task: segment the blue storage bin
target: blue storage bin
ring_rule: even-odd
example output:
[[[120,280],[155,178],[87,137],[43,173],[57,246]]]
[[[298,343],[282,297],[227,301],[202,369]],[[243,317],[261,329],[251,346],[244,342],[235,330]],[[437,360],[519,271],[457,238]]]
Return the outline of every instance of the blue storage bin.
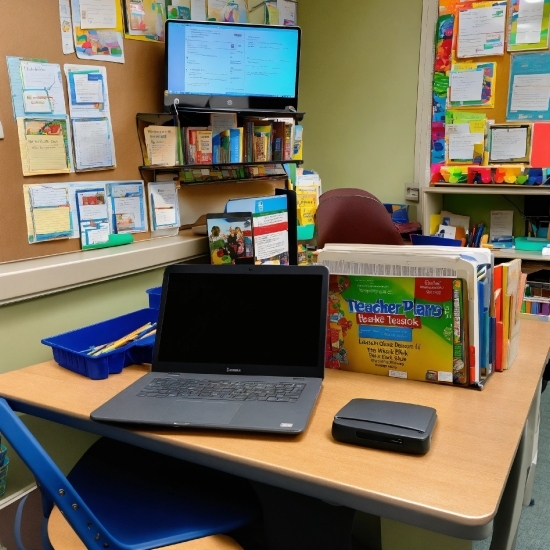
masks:
[[[413,245],[421,245],[444,246],[452,246],[459,247],[463,245],[461,240],[446,238],[441,237],[432,235],[427,235],[411,234],[411,241]]]
[[[402,224],[409,223],[409,219],[408,214],[409,205],[405,204],[401,204],[383,203],[387,211],[391,214],[392,220],[395,223]]]
[[[151,363],[153,354],[155,335],[139,340],[98,356],[90,356],[84,351],[91,347],[114,341],[121,338],[149,322],[154,323],[158,321],[158,309],[146,308],[112,319],[55,336],[43,339],[42,343],[52,348],[54,360],[61,366],[92,379],[105,379],[110,374],[120,373],[124,367],[132,364]]]
[[[146,290],[149,298],[149,308],[160,310],[161,295],[162,287],[159,286]]]

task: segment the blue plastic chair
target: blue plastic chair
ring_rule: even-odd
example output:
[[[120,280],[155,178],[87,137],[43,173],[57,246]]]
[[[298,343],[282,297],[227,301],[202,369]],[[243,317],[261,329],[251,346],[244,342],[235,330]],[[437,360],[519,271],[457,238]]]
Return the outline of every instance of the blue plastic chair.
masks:
[[[46,523],[55,504],[86,547],[113,550],[148,550],[218,534],[229,533],[258,520],[260,509],[256,495],[246,480],[207,468],[107,438],[102,438],[92,445],[66,478],[4,399],[0,398],[0,431],[32,472],[42,493],[43,509]]]

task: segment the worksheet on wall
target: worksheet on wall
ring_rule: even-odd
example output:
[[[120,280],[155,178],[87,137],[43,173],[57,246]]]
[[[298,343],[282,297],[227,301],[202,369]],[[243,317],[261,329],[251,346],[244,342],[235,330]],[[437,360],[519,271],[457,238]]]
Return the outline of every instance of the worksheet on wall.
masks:
[[[111,123],[109,118],[103,118],[99,119],[72,119],[74,148],[75,152],[75,170],[90,170],[102,168],[113,168],[116,164],[114,146],[112,135]]]
[[[69,94],[69,108],[72,122],[76,167],[77,171],[112,168],[116,165],[116,158],[111,118],[110,114],[106,67],[65,64],[64,69],[67,80],[67,86]]]
[[[116,12],[115,20],[115,27],[103,28],[97,27],[93,28],[86,25],[90,24],[88,17],[88,11],[85,10],[86,21],[82,17],[81,0],[71,0],[73,23],[74,40],[77,57],[88,60],[124,63],[122,10],[119,3],[112,0],[85,1],[84,6],[92,5],[92,20],[102,20],[104,24],[110,21],[109,9],[101,10],[99,8],[114,4]],[[102,10],[103,15],[99,15]],[[93,6],[97,5],[98,9]]]
[[[532,53],[511,53],[510,70],[510,81],[506,119],[512,121],[550,121],[550,52],[534,52]]]
[[[64,54],[69,54],[75,52],[74,48],[73,35],[72,20],[70,8],[70,0],[59,0],[60,25],[62,45],[62,50]]]
[[[68,117],[60,118],[18,118],[17,123],[23,175],[27,176],[44,174],[67,173],[73,171],[73,166],[71,140]]]
[[[550,16],[550,0],[510,0],[509,13],[508,51],[522,51],[547,49],[548,47]]]
[[[475,7],[459,10],[457,58],[464,58],[500,55],[504,54],[507,2],[496,2],[488,7]]]
[[[29,236],[29,243],[33,243],[64,238],[70,238],[72,235],[72,231],[70,207],[68,196],[68,186],[53,188],[47,185],[38,184],[27,186],[30,219]]]
[[[7,62],[14,115],[14,119],[26,116],[54,116],[66,114],[66,108],[60,66],[57,64],[40,61],[8,56]]]

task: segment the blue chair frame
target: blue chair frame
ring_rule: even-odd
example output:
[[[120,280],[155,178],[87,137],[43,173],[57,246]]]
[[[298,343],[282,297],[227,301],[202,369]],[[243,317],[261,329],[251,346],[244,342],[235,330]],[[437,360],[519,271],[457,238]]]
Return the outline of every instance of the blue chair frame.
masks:
[[[107,438],[102,438],[92,445],[66,477],[60,470],[4,399],[0,398],[0,430],[34,475],[42,493],[44,514],[47,519],[55,503],[72,528],[89,549],[130,550],[147,550],[216,534],[229,533],[257,520],[260,514],[260,507],[254,492],[246,480],[224,473]]]

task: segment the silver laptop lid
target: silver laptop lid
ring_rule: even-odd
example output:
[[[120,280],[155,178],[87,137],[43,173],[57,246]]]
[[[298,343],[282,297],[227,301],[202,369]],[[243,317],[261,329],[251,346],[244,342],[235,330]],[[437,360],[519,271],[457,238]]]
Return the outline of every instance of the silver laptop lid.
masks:
[[[190,372],[194,373],[279,376],[324,377],[325,342],[326,338],[328,290],[328,270],[323,266],[221,265],[197,265],[185,264],[170,266],[165,270],[153,364],[153,372]]]

